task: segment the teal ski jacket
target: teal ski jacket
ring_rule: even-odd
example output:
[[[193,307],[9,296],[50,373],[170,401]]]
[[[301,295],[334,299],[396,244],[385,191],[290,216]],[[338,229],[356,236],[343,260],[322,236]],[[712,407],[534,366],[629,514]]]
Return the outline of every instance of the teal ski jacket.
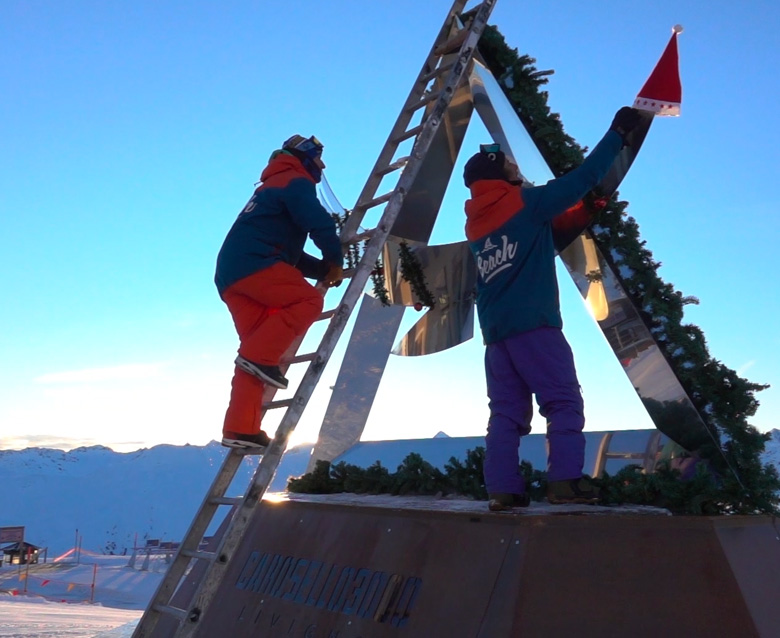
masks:
[[[470,187],[472,198],[466,201],[466,235],[477,266],[477,309],[485,344],[495,343],[516,334],[544,326],[562,327],[557,279],[555,269],[554,220],[566,225],[566,213],[581,214],[575,205],[604,177],[622,147],[622,138],[617,132],[609,131],[579,167],[543,186],[524,188],[499,179],[484,179],[473,182]]]
[[[342,251],[334,220],[316,197],[314,181],[298,159],[288,154],[279,154],[270,162],[261,175],[261,183],[241,212],[228,233],[218,254],[215,278],[215,283],[220,295],[235,282],[281,261],[300,268],[306,275],[306,269],[301,266],[314,258],[304,254],[303,249],[308,236],[322,252],[324,261],[330,264],[342,264]]]

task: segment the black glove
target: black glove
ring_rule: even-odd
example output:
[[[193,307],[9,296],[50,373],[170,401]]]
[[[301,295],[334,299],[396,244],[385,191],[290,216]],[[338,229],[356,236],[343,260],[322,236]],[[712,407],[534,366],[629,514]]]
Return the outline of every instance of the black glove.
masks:
[[[641,120],[640,112],[636,109],[629,107],[623,107],[617,111],[609,130],[613,130],[620,134],[623,139],[624,146],[626,143],[626,139],[629,133],[638,125]]]
[[[302,273],[305,278],[321,281],[325,278],[328,273],[330,268],[330,264],[323,260],[317,258],[306,253],[303,253],[295,267]]]
[[[323,283],[329,288],[334,286],[339,287],[343,279],[343,267],[339,264],[331,264],[328,271],[323,280]]]

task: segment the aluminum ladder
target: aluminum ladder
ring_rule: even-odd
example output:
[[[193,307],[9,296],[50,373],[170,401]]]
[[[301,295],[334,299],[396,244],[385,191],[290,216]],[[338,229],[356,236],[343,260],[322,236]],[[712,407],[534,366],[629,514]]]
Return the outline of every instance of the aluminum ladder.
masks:
[[[226,498],[225,494],[247,452],[235,449],[229,451],[166,574],[133,633],[133,638],[152,638],[159,619],[167,615],[177,620],[176,631],[171,635],[181,638],[194,636],[199,629],[199,621],[208,610],[224,577],[227,567],[245,535],[257,506],[270,483],[285,451],[289,437],[299,420],[351,314],[361,297],[366,284],[453,96],[468,70],[478,42],[497,0],[484,0],[472,8],[470,21],[462,28],[458,28],[460,17],[468,0],[455,0],[361,193],[341,232],[342,246],[367,240],[362,257],[353,271],[348,272],[349,284],[338,307],[322,314],[319,318],[331,320],[315,353],[286,357],[285,364],[308,362],[308,367],[293,398],[279,401],[265,401],[273,395],[273,388],[264,394],[263,410],[286,408],[273,440],[267,448],[244,496],[239,498]],[[193,561],[206,563],[187,608],[174,607],[172,599]],[[230,518],[214,552],[198,550],[208,528],[220,506],[232,506]],[[376,227],[366,232],[358,232],[367,211],[383,204],[387,205]],[[376,195],[383,178],[403,168],[394,188],[381,195]],[[394,160],[395,155],[403,141],[414,139],[410,155]],[[420,123],[410,128],[413,118],[424,109]],[[290,348],[296,350],[302,339]],[[433,83],[436,90],[428,90]]]

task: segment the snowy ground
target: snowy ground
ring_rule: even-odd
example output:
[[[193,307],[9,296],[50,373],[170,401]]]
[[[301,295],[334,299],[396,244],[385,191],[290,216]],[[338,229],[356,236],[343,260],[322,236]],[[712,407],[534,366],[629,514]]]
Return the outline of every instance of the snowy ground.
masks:
[[[78,563],[70,556],[58,561],[30,566],[29,572],[23,567],[5,565],[0,570],[0,638],[129,638],[167,567],[164,556],[153,556],[147,563],[140,557],[131,567],[130,556],[98,556],[82,555]]]
[[[0,593],[0,638],[130,638],[135,627],[143,612],[135,610],[123,610],[105,607],[100,604],[51,602],[39,597],[11,596]]]

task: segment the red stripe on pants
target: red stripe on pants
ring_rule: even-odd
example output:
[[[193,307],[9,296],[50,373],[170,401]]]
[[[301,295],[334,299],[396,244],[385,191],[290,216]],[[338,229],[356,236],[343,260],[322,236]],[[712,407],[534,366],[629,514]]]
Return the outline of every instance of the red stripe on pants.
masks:
[[[222,297],[232,316],[240,342],[238,353],[247,359],[256,363],[274,366],[278,365],[283,354],[297,337],[304,334],[322,311],[323,297],[303,276],[297,269],[283,262],[279,262],[268,268],[257,272],[236,282],[223,293]],[[262,405],[263,383],[252,376],[236,368],[233,378],[231,396],[225,419],[224,431],[243,433],[255,433],[259,430]]]

